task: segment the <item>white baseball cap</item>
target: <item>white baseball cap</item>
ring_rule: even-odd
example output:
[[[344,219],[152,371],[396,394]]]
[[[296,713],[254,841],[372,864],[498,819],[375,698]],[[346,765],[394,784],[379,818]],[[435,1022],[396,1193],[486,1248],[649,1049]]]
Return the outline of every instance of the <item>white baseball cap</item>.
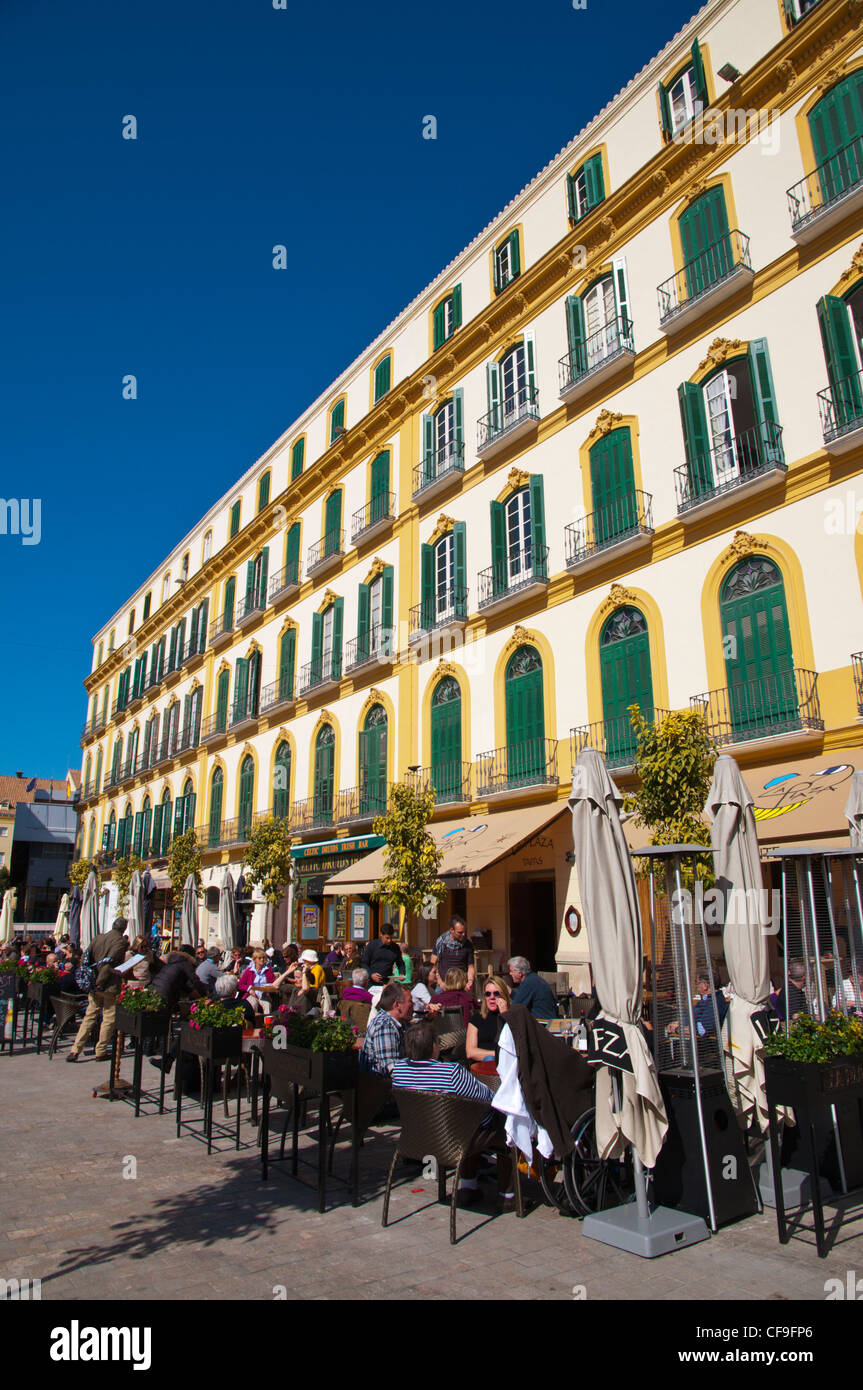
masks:
[[[301,962],[318,963],[318,954],[315,950],[307,949],[301,953],[299,959]]]

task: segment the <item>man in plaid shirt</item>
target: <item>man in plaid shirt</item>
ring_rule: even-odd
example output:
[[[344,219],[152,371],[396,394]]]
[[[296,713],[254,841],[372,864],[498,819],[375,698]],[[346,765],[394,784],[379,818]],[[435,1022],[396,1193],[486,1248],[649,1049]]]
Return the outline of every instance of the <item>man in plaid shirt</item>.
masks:
[[[413,1001],[410,989],[394,982],[387,985],[381,993],[378,1010],[369,1024],[360,1054],[359,1065],[362,1071],[390,1075],[396,1062],[405,1056],[404,1038],[402,1028],[411,1018],[413,1010]]]

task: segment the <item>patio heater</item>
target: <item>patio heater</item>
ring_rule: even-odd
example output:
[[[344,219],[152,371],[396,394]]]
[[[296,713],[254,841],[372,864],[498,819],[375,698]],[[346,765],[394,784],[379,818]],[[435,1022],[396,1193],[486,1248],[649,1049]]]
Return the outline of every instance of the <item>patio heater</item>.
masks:
[[[833,1008],[846,1016],[851,1008],[863,1013],[863,853],[859,848],[827,848],[813,845],[771,849],[770,857],[781,865],[782,979],[785,1001],[789,994],[789,967],[792,959],[802,963],[807,1013],[822,1023]],[[863,1145],[855,1102],[848,1106],[830,1105],[830,1123],[817,1136],[821,1166],[835,1189],[844,1194],[863,1183]],[[796,1178],[801,1180],[800,1201],[807,1200],[801,1186],[808,1181],[808,1174],[783,1165],[783,1188],[788,1206],[796,1199],[788,1186]],[[771,1175],[766,1163],[763,1172],[764,1186],[770,1191]],[[783,1025],[787,1033],[791,1023],[787,1017]]]
[[[710,846],[679,844],[635,849],[632,856],[649,860],[653,1046],[656,1066],[669,1121],[669,1130],[653,1171],[655,1201],[703,1217],[714,1233],[722,1226],[760,1210],[760,1202],[726,1084],[718,1007],[704,920],[702,883],[697,878],[697,858],[713,856]],[[707,980],[708,995],[698,1002],[693,997],[697,980]],[[663,876],[665,901],[658,921],[657,879]],[[685,878],[692,881],[692,890],[687,892]],[[684,874],[684,861],[690,864],[690,873]]]

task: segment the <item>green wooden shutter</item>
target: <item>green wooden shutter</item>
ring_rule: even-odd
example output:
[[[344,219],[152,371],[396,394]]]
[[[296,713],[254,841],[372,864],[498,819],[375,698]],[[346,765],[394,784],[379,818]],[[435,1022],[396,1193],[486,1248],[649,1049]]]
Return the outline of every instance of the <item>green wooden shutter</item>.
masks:
[[[668,94],[664,85],[661,82],[658,86],[658,92],[660,111],[662,133],[665,138],[670,140],[673,132],[671,109]]]
[[[542,474],[531,474],[529,480],[532,546],[532,561],[535,578],[547,578],[548,573],[547,558],[543,478]]]
[[[520,262],[520,255],[519,234],[517,228],[511,232],[509,237],[510,249],[510,278],[511,280],[520,274],[521,269]]]
[[[767,339],[751,340],[748,355],[748,361],[754,406],[759,425],[758,458],[767,462],[783,462],[783,452],[778,424],[773,381],[767,344]]]
[[[463,421],[464,414],[463,405],[463,388],[457,388],[452,392],[454,438],[456,445],[460,446],[457,451],[458,457],[463,459],[464,430]]]
[[[571,222],[577,222],[579,218],[576,194],[576,186],[577,172],[576,175],[567,174],[566,179],[567,204],[568,216]]]
[[[532,331],[524,332],[523,339],[525,352],[526,368],[527,402],[531,405],[536,405],[537,400],[535,366],[535,337]]]
[[[223,616],[223,626],[226,631],[232,630],[234,623],[235,596],[236,586],[236,581],[235,576],[230,576],[226,583],[224,593]]]
[[[611,767],[632,761],[637,741],[627,711],[630,704],[637,704],[644,716],[653,720],[653,697],[649,645],[649,632],[643,616],[638,609],[628,609],[616,611],[604,626],[600,638],[600,662],[606,759]]]
[[[333,603],[333,625],[332,632],[333,636],[331,674],[334,679],[341,679],[342,663],[343,613],[344,603],[343,598],[339,597]]]
[[[256,560],[250,560],[247,564],[245,595],[243,611],[244,616],[250,611],[254,604],[255,585],[256,575]]]
[[[686,298],[693,298],[727,275],[734,263],[723,187],[718,186],[705,192],[686,208],[679,218],[679,227],[685,268]]]
[[[132,853],[140,856],[141,851],[143,824],[143,813],[139,811],[134,816],[132,843]]]
[[[629,427],[612,430],[590,449],[590,462],[594,529],[592,539],[600,546],[629,533],[637,521],[634,475]]]
[[[240,779],[238,825],[238,835],[242,838],[246,838],[250,832],[253,812],[254,786],[254,763],[251,757],[247,755],[242,764]]]
[[[494,595],[503,592],[508,588],[507,542],[506,537],[506,517],[504,504],[492,500],[491,507],[492,573],[492,584]]]
[[[168,661],[168,666],[167,668],[169,672],[173,671],[179,663],[177,659],[177,643],[178,629],[175,627],[170,630],[170,637]]]
[[[230,678],[229,669],[225,669],[219,673],[217,687],[216,729],[223,732],[226,728],[228,711]]]
[[[304,451],[305,439],[300,439],[293,445],[291,453],[291,480],[293,481],[302,474],[304,463]]]
[[[193,829],[195,825],[196,803],[196,793],[192,791],[186,795],[186,807],[184,820],[186,830]]]
[[[311,672],[313,682],[320,681],[322,674],[321,666],[322,660],[323,626],[323,615],[319,613],[313,613],[312,618]]]
[[[696,37],[691,47],[691,53],[696,91],[705,108],[709,105],[708,89],[703,61],[699,44]]]
[[[358,590],[357,660],[363,660],[368,656],[370,649],[369,631],[370,627],[370,586],[364,583],[360,583]]]
[[[265,608],[267,604],[268,569],[269,555],[269,547],[265,546],[262,550],[259,559],[259,580],[258,595],[260,607]]]
[[[434,416],[426,414],[423,418],[423,483],[431,482],[436,476],[435,424]]]
[[[505,695],[507,758],[507,778],[510,786],[529,785],[541,775],[545,764],[545,744],[542,664],[534,649],[519,648],[508,664],[505,676]],[[529,669],[522,669],[521,659],[526,651],[533,657]]]
[[[141,856],[146,857],[151,853],[152,808],[147,803],[143,812],[142,827]]]
[[[290,775],[291,765],[291,752],[289,743],[283,742],[278,747],[275,760],[274,777],[273,815],[281,819],[288,818],[289,808]]]
[[[601,154],[596,154],[585,162],[584,168],[587,204],[587,211],[591,210],[604,200],[605,194]]]
[[[203,653],[206,647],[207,639],[209,616],[209,598],[205,598],[200,606],[198,625],[198,640],[197,649],[199,653]]]
[[[391,357],[387,356],[378,365],[375,370],[374,383],[374,400],[376,404],[390,389],[391,383]]]
[[[863,414],[863,393],[861,389],[861,377],[858,371],[850,316],[845,301],[836,296],[826,295],[819,300],[816,307],[837,425],[845,427],[860,419]]]
[[[340,543],[341,517],[341,509],[342,495],[340,491],[335,491],[327,498],[325,510],[325,543],[324,552],[326,556],[338,551]]]
[[[236,536],[240,528],[240,520],[241,500],[237,500],[233,505],[231,509],[230,520],[230,537]]]
[[[248,658],[238,658],[236,662],[235,675],[233,721],[243,717],[246,712],[248,693]]]
[[[487,366],[487,377],[490,433],[496,433],[501,429],[500,377],[500,370],[498,362],[489,362]]]
[[[294,522],[288,532],[286,550],[286,579],[291,583],[298,582],[299,573],[300,539],[300,522]]]
[[[247,713],[257,715],[259,707],[260,679],[260,671],[261,655],[259,651],[254,651],[249,661],[249,670],[247,704]]]
[[[331,415],[330,444],[332,444],[344,429],[344,420],[345,404],[344,400],[340,400],[334,407]]]
[[[383,451],[374,459],[371,469],[371,494],[370,521],[374,522],[387,515],[389,503],[390,481],[390,459],[388,451]]]
[[[456,617],[464,619],[467,613],[466,556],[466,522],[456,522],[453,527],[454,567],[454,583],[455,587],[454,602],[454,608]]]
[[[381,654],[386,655],[392,655],[395,647],[394,626],[394,570],[392,565],[384,566],[381,576],[382,586],[381,615]]]
[[[434,626],[435,618],[435,548],[424,543],[421,547],[421,604],[420,625],[423,630],[429,630]]]
[[[461,732],[461,694],[453,678],[445,678],[437,686],[432,696],[431,717],[431,742],[432,780],[438,801],[454,800],[461,797],[463,786]]]
[[[569,349],[570,380],[574,381],[583,376],[587,369],[587,358],[585,344],[585,325],[582,301],[578,296],[568,296],[566,300],[567,326]]]
[[[622,340],[630,339],[632,332],[632,322],[630,316],[630,305],[628,284],[625,257],[618,257],[613,259],[612,264],[619,332]]]
[[[184,617],[177,626],[177,639],[176,664],[178,668],[183,664],[185,657],[185,635],[186,621]]]
[[[160,857],[162,850],[162,827],[163,813],[164,809],[162,803],[158,803],[153,809],[152,816],[152,831],[151,852],[154,857]]]
[[[191,740],[192,704],[191,696],[186,694],[183,704],[183,715],[182,744],[183,748],[189,748]]]
[[[714,484],[706,415],[702,388],[690,382],[684,382],[678,388],[679,405],[681,417],[690,490],[697,498],[712,489]]]
[[[143,608],[143,621],[147,620],[150,614],[151,604],[151,592],[148,592],[145,597]]]
[[[433,311],[433,350],[436,351],[446,340],[446,312],[447,300],[443,300]]]
[[[769,561],[762,565],[762,580],[775,576],[775,583],[768,582],[741,594],[736,593],[735,578],[740,566],[735,567],[723,584],[720,600],[720,611],[731,727],[732,733],[737,736],[791,727],[796,723],[798,710],[797,695],[793,672],[793,656],[784,587],[780,573]]]
[[[462,288],[460,283],[454,286],[452,294],[453,318],[453,328],[454,330],[461,326],[462,322]]]
[[[268,470],[262,477],[259,483],[258,494],[258,511],[259,513],[268,505],[269,499],[271,475]]]
[[[279,699],[289,699],[293,697],[295,662],[296,629],[290,628],[282,636],[280,647],[279,674]]]
[[[209,844],[211,848],[218,844],[220,837],[222,810],[223,784],[223,775],[220,768],[214,771],[211,781],[210,807],[208,836]]]

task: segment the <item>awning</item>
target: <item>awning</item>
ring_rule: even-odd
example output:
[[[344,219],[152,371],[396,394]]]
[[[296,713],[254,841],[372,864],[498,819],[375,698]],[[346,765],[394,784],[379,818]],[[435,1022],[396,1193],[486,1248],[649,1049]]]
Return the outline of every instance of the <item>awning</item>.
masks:
[[[317,857],[328,853],[357,853],[374,849],[384,843],[383,837],[374,835],[358,837],[334,839],[308,844],[293,845],[290,852],[292,857],[297,860]]]
[[[449,887],[476,887],[479,873],[516,850],[554,819],[567,812],[566,802],[555,803],[496,812],[483,816],[469,816],[459,820],[432,823],[428,828],[435,841],[444,850],[439,876]],[[328,878],[323,890],[324,896],[347,896],[368,894],[384,874],[385,846]]]

